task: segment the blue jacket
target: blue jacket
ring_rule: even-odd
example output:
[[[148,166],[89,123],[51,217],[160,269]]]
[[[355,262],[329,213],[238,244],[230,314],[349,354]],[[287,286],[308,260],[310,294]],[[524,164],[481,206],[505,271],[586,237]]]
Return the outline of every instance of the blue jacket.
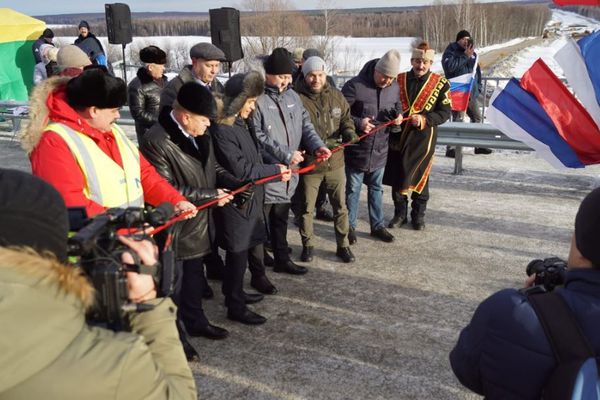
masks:
[[[450,363],[455,374],[461,383],[475,392],[484,395],[488,399],[539,399],[541,390],[547,378],[556,365],[552,350],[538,319],[536,314],[524,295],[514,289],[506,289],[494,294],[479,305],[470,323],[461,333],[457,344],[450,354]],[[565,287],[557,290],[565,299],[596,353],[600,355],[600,269],[574,269],[568,272]]]
[[[360,128],[361,120],[366,117],[377,118],[380,111],[394,109],[401,115],[401,108],[399,98],[399,88],[395,79],[391,85],[383,89],[376,86],[373,77],[375,65],[379,59],[375,59],[366,63],[358,75],[347,82],[342,88],[342,92],[350,106],[350,111],[356,127],[357,135],[363,134]],[[345,163],[352,168],[360,171],[369,172],[384,168],[387,160],[389,133],[389,127],[361,140],[355,145],[345,147]]]
[[[476,57],[469,58],[465,55],[464,50],[457,42],[453,42],[448,45],[443,54],[442,59],[442,66],[447,79],[453,78],[468,73],[472,73],[475,65]],[[481,73],[479,65],[477,65],[475,80],[472,88],[471,93],[476,94],[480,93],[482,89],[481,80]],[[477,56],[475,52],[473,56]]]

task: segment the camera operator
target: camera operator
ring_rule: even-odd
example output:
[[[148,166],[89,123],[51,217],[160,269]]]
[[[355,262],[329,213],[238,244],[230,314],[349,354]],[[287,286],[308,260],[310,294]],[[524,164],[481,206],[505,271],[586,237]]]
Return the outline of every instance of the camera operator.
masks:
[[[543,386],[556,365],[554,354],[543,328],[526,294],[514,289],[506,289],[494,294],[479,305],[470,323],[461,333],[457,344],[450,354],[450,363],[455,374],[463,385],[489,399],[539,399]],[[581,204],[575,219],[575,231],[571,242],[565,286],[556,292],[564,299],[595,353],[600,355],[600,187],[588,194]],[[533,279],[529,278],[526,285],[533,285]]]
[[[59,193],[47,183],[26,173],[10,170],[0,170],[0,299],[0,323],[2,327],[2,339],[0,343],[0,399],[196,399],[195,384],[180,344],[175,323],[175,308],[170,299],[157,299],[153,277],[130,272],[127,277],[130,299],[134,302],[155,306],[150,311],[130,313],[131,332],[115,332],[86,324],[85,311],[93,302],[94,290],[80,269],[64,265],[66,258],[68,225],[67,210]],[[122,242],[138,255],[144,265],[153,265],[156,261],[155,248],[150,242],[121,238]],[[133,262],[131,254],[124,253],[124,263]]]

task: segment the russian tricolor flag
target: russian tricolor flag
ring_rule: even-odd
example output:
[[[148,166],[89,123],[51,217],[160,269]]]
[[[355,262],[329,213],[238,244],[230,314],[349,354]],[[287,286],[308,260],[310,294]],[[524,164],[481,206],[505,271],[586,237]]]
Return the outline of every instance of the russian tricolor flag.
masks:
[[[466,111],[468,107],[471,92],[475,78],[477,67],[477,59],[472,72],[448,79],[450,86],[450,94],[452,111]]]
[[[600,49],[594,41],[600,33],[596,32],[574,44],[569,42],[557,55],[557,60],[564,69],[569,82],[581,100],[579,101],[541,59],[537,60],[519,81],[513,78],[503,90],[498,89],[493,95],[486,116],[489,121],[509,137],[524,142],[534,149],[545,159],[556,167],[580,168],[587,165],[600,163]]]

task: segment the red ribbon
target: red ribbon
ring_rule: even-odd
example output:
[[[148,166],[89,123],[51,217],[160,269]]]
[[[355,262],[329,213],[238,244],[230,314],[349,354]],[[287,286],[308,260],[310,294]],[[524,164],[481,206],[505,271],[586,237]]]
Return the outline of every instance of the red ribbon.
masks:
[[[252,187],[252,186],[261,185],[282,177],[282,176],[288,172],[283,172],[260,179],[246,184],[239,188],[238,188],[207,202],[197,206],[195,210],[187,210],[170,219],[167,223],[155,228],[151,233],[153,235],[158,233],[167,228],[175,223],[185,219],[188,215],[194,211],[200,211],[209,207],[217,203],[223,199],[245,191]],[[315,169],[318,163],[325,161],[325,157],[320,156],[312,163],[300,168],[292,169],[292,173],[304,174]],[[394,120],[387,122],[379,125],[370,131],[359,136],[357,143],[358,142],[372,135],[394,123]],[[341,150],[355,143],[343,143],[331,150],[332,154]],[[408,120],[408,118],[403,118],[402,122]]]

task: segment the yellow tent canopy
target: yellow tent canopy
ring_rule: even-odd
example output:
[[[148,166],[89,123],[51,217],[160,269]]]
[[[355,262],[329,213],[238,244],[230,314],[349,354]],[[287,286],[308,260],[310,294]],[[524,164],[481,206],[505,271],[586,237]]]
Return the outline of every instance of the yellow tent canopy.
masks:
[[[12,100],[23,101],[28,99],[28,93],[32,85],[33,71],[35,63],[32,51],[33,42],[40,36],[45,28],[44,22],[20,13],[8,8],[0,8],[0,100]]]

